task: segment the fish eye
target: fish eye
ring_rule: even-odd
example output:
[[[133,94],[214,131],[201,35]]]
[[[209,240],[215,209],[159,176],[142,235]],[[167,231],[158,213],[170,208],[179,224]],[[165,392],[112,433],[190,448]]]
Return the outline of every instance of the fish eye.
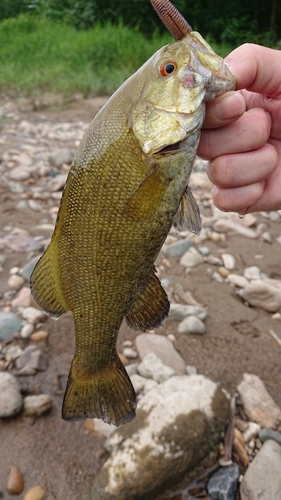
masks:
[[[166,62],[162,64],[161,64],[160,68],[160,72],[162,76],[168,76],[172,74],[177,69],[177,65],[175,62],[171,61],[167,62]]]

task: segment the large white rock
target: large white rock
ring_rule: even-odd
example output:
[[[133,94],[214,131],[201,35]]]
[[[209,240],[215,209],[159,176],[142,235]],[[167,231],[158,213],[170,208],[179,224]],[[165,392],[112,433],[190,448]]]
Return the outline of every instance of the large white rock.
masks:
[[[267,440],[264,444],[249,466],[245,474],[240,488],[241,500],[277,500],[281,499],[281,446],[273,440]]]
[[[179,480],[190,470],[195,468],[216,446],[220,440],[228,419],[229,411],[229,402],[224,394],[215,383],[201,375],[192,375],[188,376],[174,376],[147,393],[139,402],[136,419],[115,431],[106,442],[106,446],[111,455],[94,480],[91,493],[91,500],[111,500],[122,499],[130,500],[154,498],[154,493]]]
[[[144,333],[138,335],[135,340],[135,344],[140,357],[142,359],[148,354],[152,352],[161,360],[163,364],[173,368],[178,375],[182,375],[185,374],[185,363],[183,359],[180,355],[176,350],[172,342],[168,338],[158,334],[148,333]]]
[[[264,281],[260,280],[256,280],[246,285],[244,289],[239,291],[239,295],[246,301],[253,306],[261,308],[269,312],[277,312],[281,307],[281,290]]]

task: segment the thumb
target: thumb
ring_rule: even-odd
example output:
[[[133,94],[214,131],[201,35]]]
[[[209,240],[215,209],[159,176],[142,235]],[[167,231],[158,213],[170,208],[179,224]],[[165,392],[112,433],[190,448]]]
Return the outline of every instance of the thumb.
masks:
[[[281,94],[281,53],[280,51],[253,44],[244,44],[233,51],[226,57],[225,61],[233,75],[236,79],[237,83],[236,89],[246,89],[249,91],[267,95],[273,97]]]

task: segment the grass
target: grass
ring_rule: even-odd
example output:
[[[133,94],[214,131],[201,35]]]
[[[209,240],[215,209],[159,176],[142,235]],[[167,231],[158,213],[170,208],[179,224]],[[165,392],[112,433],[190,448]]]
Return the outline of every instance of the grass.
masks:
[[[121,24],[113,26],[109,24],[105,26],[96,25],[93,29],[78,31],[69,25],[27,15],[22,15],[18,17],[5,20],[0,23],[0,93],[19,96],[35,96],[44,91],[69,95],[80,92],[85,96],[92,95],[110,94],[160,47],[172,41],[170,35],[161,36],[154,34],[150,40],[138,31],[125,27]],[[226,55],[228,50],[215,47],[222,55]]]

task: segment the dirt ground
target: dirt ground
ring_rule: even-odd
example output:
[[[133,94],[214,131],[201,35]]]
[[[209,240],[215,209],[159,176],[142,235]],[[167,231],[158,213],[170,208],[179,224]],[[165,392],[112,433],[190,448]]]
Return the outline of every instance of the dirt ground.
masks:
[[[21,377],[21,385],[24,394],[48,393],[52,396],[54,404],[50,413],[37,419],[25,417],[21,414],[13,418],[0,420],[0,499],[14,498],[7,494],[5,484],[10,463],[17,465],[23,473],[25,481],[25,490],[38,484],[47,490],[47,500],[78,500],[86,498],[91,480],[98,471],[106,457],[103,448],[103,438],[88,431],[84,422],[68,423],[62,420],[60,414],[64,387],[75,345],[74,330],[71,315],[67,313],[56,322],[48,318],[46,325],[49,335],[48,340],[40,342],[39,347],[48,354],[49,364],[48,370],[29,377]],[[208,309],[205,335],[179,335],[176,322],[168,321],[156,332],[161,335],[175,334],[176,339],[175,346],[187,364],[196,366],[198,373],[206,375],[233,394],[244,372],[256,374],[262,379],[273,398],[281,407],[281,388],[280,373],[281,349],[268,333],[271,328],[281,337],[281,323],[271,318],[270,314],[261,309],[246,307],[229,284],[214,282],[208,270],[213,267],[206,263],[194,268],[187,276],[177,258],[169,258],[171,268],[166,267],[161,276],[169,278],[172,286],[179,283]],[[269,244],[260,240],[253,240],[237,235],[228,236],[225,243],[206,242],[212,254],[219,257],[222,251],[230,253],[237,258],[236,272],[241,275],[245,267],[255,265],[272,278],[281,279],[280,253],[281,248],[278,243]],[[1,221],[0,226],[1,236],[3,227],[8,224],[28,230],[40,222],[42,215],[32,210],[19,211],[15,208],[19,195],[8,191],[5,186],[0,184]],[[89,123],[96,111],[97,101],[77,101],[59,109],[44,109],[44,115],[53,122],[82,120]],[[28,253],[11,253],[6,255],[7,259],[3,271],[0,275],[0,292],[6,291],[10,267],[23,266],[28,260]],[[31,106],[22,106],[20,113],[22,118],[36,122],[43,111],[33,111]],[[134,340],[137,334],[123,324],[119,336],[118,345],[121,352],[123,340]],[[281,234],[281,224],[269,222],[269,228],[274,240]],[[20,340],[20,346],[27,346],[31,341]],[[160,253],[157,263],[161,264],[163,257]],[[258,214],[258,220],[264,222],[263,218]],[[23,498],[23,494],[16,498]]]

